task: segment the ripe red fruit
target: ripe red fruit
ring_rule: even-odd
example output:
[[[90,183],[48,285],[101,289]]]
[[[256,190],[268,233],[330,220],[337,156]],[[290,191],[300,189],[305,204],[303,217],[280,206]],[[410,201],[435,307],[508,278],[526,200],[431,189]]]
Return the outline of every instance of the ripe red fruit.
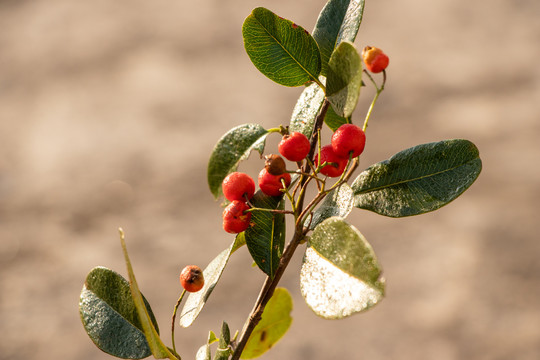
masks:
[[[226,232],[231,233],[239,233],[245,231],[249,227],[251,218],[251,212],[244,212],[250,208],[246,203],[241,201],[235,200],[224,209],[223,216],[223,227]]]
[[[380,49],[375,47],[367,46],[362,50],[362,57],[365,64],[368,70],[373,73],[379,73],[386,69],[389,63],[389,59],[387,55]]]
[[[223,193],[225,197],[230,201],[238,200],[246,202],[246,196],[249,200],[254,195],[255,189],[255,184],[253,179],[248,175],[244,173],[238,172],[233,172],[226,177],[223,181],[222,186]]]
[[[321,148],[320,155],[320,161],[317,153],[315,160],[315,164],[318,166],[326,162],[329,163],[336,163],[334,164],[328,164],[323,167],[319,172],[329,177],[337,177],[341,176],[344,171],[348,161],[348,158],[341,157],[336,154],[335,153],[331,145],[326,145]]]
[[[311,145],[309,139],[303,134],[298,132],[294,132],[289,135],[285,135],[282,139],[278,146],[278,149],[281,155],[290,161],[296,161],[294,162],[302,161],[308,154],[310,150]]]
[[[331,140],[331,144],[335,154],[348,159],[351,152],[353,158],[359,156],[363,151],[365,146],[366,138],[364,131],[359,127],[353,124],[343,124],[333,133]]]
[[[191,292],[196,292],[202,289],[204,285],[204,279],[203,272],[199,266],[193,265],[189,265],[184,268],[181,273],[179,278],[181,284],[186,291]]]
[[[268,172],[264,167],[259,174],[258,179],[258,183],[261,190],[265,194],[269,196],[280,196],[284,193],[280,189],[284,189],[289,186],[291,181],[291,177],[289,173],[284,173],[280,175],[273,175]],[[283,179],[285,183],[285,188],[280,180]]]

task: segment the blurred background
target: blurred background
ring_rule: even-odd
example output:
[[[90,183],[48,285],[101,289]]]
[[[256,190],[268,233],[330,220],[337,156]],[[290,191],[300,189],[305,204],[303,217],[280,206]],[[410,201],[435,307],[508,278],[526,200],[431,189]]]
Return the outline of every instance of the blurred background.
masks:
[[[263,77],[251,64],[243,48],[240,25],[254,7],[263,6],[311,30],[326,0],[271,1],[267,0],[139,1],[0,0],[0,359],[110,359],[92,344],[79,321],[78,299],[86,274],[98,264],[126,274],[117,229],[122,226],[140,287],[154,309],[165,343],[170,344],[170,315],[181,289],[177,277],[182,267],[192,263],[203,267],[234,240],[221,229],[221,209],[206,187],[206,163],[216,141],[232,127],[253,121],[267,128],[287,124],[301,88],[284,88]],[[454,138],[468,138],[479,147],[484,169],[476,183],[456,201],[433,213],[402,219],[386,218],[357,209],[349,219],[372,244],[384,268],[387,281],[387,299],[368,312],[337,321],[321,320],[306,306],[299,292],[299,252],[281,283],[294,295],[293,323],[288,334],[263,359],[413,359],[417,360],[498,359],[538,360],[540,356],[540,241],[538,229],[540,194],[539,146],[540,54],[540,2],[535,0],[493,1],[444,0],[368,1],[356,46],[377,45],[389,55],[388,82],[371,119],[362,169],[416,144]],[[176,345],[184,359],[192,359],[210,330],[219,331],[223,319],[234,329],[241,329],[255,300],[264,277],[252,264],[245,248],[235,253],[201,316],[190,329],[177,329]],[[372,88],[366,87],[354,116],[362,120],[373,95]],[[255,177],[263,163],[255,154],[240,169]],[[273,153],[279,138],[269,137],[267,150]]]

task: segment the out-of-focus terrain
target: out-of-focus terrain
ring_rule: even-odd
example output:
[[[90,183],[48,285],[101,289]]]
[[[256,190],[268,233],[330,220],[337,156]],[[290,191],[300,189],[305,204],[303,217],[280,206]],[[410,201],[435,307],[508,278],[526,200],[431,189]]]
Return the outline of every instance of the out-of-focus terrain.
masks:
[[[176,276],[185,264],[205,265],[234,239],[221,229],[221,209],[206,187],[206,163],[215,142],[233,126],[254,121],[268,128],[287,123],[301,89],[282,88],[264,77],[251,64],[244,51],[240,31],[243,20],[255,6],[264,6],[311,30],[325,1],[216,0],[194,1],[133,1],[0,0],[0,359],[109,359],[89,340],[78,318],[78,298],[86,273],[99,264],[126,274],[116,229],[123,226],[139,284],[155,311],[165,342],[170,344],[169,317],[180,290]],[[538,360],[540,356],[540,240],[538,228],[540,195],[540,66],[540,2],[533,0],[508,1],[426,0],[368,1],[356,46],[376,45],[391,56],[388,82],[370,122],[367,147],[362,159],[362,168],[389,157],[396,152],[418,144],[452,138],[467,138],[479,146],[484,168],[477,182],[459,199],[436,212],[412,218],[390,219],[357,209],[349,219],[372,244],[386,273],[388,298],[369,312],[338,321],[321,320],[306,307],[298,291],[299,253],[282,282],[294,295],[293,323],[289,333],[263,359],[293,359]],[[184,359],[192,359],[210,330],[218,331],[223,320],[240,330],[264,278],[244,249],[235,254],[207,306],[192,329],[177,329],[177,346]],[[372,96],[372,88],[366,86],[354,117],[362,120]],[[255,176],[263,163],[255,155],[240,169]],[[270,138],[268,150],[277,144],[277,138]]]

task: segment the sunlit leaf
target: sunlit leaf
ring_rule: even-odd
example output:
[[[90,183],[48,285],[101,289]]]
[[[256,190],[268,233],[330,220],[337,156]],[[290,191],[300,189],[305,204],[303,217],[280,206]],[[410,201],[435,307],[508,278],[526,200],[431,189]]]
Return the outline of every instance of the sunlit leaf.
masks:
[[[262,155],[264,150],[265,142],[268,131],[257,124],[244,124],[232,129],[221,138],[215,146],[209,160],[207,174],[209,187],[215,198],[219,197],[222,191],[222,183],[225,177],[230,173],[236,171],[240,162],[248,158],[251,151],[256,150]]]
[[[268,275],[272,277],[277,269],[283,250],[285,239],[285,219],[284,214],[278,214],[260,210],[252,210],[251,225],[245,232],[245,238],[248,249],[253,259],[259,268]],[[255,208],[274,209],[284,209],[284,203],[280,197],[274,197],[266,195],[258,190],[250,201]]]
[[[384,295],[384,280],[382,276],[382,270],[371,247],[360,232],[340,218],[334,217],[326,220],[316,227],[310,239],[310,246],[306,249],[301,270],[301,292],[310,308],[319,316],[330,319],[337,319],[349,316],[355,313],[365,311],[380,302]]]
[[[347,41],[339,43],[329,59],[327,75],[327,97],[336,113],[340,116],[346,118],[351,116],[357,104],[362,84],[362,61],[354,45]]]
[[[419,145],[400,152],[385,161],[373,165],[360,174],[352,185],[355,196],[355,206],[391,217],[401,217],[421,214],[435,210],[447,204],[456,198],[472,185],[481,172],[482,165],[477,147],[468,140],[455,139]]]
[[[245,49],[253,64],[266,76],[279,84],[286,86],[300,86],[306,83],[317,79],[321,68],[321,59],[317,44],[313,38],[306,30],[290,21],[282,18],[264,8],[260,7],[253,10],[251,14],[246,18],[242,28]]]
[[[241,359],[250,359],[258,357],[274,346],[287,331],[292,323],[292,318],[290,314],[293,306],[292,298],[288,291],[284,288],[276,288],[271,298],[267,304],[263,313],[262,318],[253,331],[241,355]]]
[[[129,277],[130,285],[131,295],[141,323],[141,327],[143,331],[153,356],[157,359],[167,358],[172,359],[177,359],[177,357],[171,353],[171,351],[163,344],[148,312],[138,286],[132,267],[128,254],[124,238],[124,234],[121,230],[121,234],[120,238],[126,264]]]
[[[98,348],[116,357],[128,359],[139,359],[147,357],[152,354],[145,337],[139,317],[132,298],[128,281],[117,273],[104,267],[96,267],[88,274],[81,293],[79,307],[81,319],[87,333]],[[157,323],[148,302],[143,296],[144,304],[155,328],[158,329]]]
[[[306,87],[300,96],[294,108],[289,127],[290,132],[301,132],[309,138],[311,138],[317,115],[319,112],[325,98],[324,91],[315,82]]]
[[[326,219],[332,217],[337,216],[342,218],[346,218],[354,207],[354,198],[352,190],[345,182],[344,184],[330,192],[319,206],[313,213],[313,217],[306,219],[305,226],[313,230],[317,225]]]
[[[209,263],[209,265],[203,270],[203,274],[205,281],[203,288],[199,292],[190,293],[181,312],[179,323],[181,327],[189,327],[200,313],[218,282],[223,272],[232,253],[245,243],[244,233],[240,233],[236,238],[229,248],[223,251]]]
[[[313,36],[320,48],[322,64],[321,75],[327,76],[327,65],[333,51],[342,41],[347,41],[354,42],[360,25],[362,20],[364,7],[364,0],[329,0],[320,14],[313,32]]]

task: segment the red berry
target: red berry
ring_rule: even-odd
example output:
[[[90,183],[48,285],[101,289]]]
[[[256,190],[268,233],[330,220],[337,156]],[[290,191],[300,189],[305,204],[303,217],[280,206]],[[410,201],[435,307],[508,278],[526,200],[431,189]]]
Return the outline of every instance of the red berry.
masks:
[[[362,57],[364,62],[366,66],[369,71],[375,73],[379,73],[386,69],[389,63],[389,59],[387,55],[380,49],[375,47],[367,46],[362,50]]]
[[[246,196],[249,200],[254,195],[255,189],[255,184],[253,179],[248,175],[244,173],[238,172],[233,172],[226,177],[223,181],[222,186],[223,193],[226,198],[230,201],[238,200],[246,202]]]
[[[200,267],[194,265],[190,265],[185,267],[182,271],[180,275],[180,282],[184,289],[189,292],[197,292],[203,288],[204,284],[204,279],[203,272]]]
[[[226,232],[231,233],[239,233],[245,231],[249,227],[251,218],[251,212],[246,212],[250,207],[246,203],[241,201],[235,200],[224,209],[223,216],[223,227]]]
[[[329,177],[337,177],[341,176],[344,171],[348,161],[348,158],[344,158],[337,155],[334,152],[332,145],[326,145],[321,148],[320,155],[320,162],[318,158],[318,153],[315,158],[315,162],[318,166],[326,162],[329,163],[336,163],[334,164],[328,164],[323,167],[319,172]]]
[[[348,159],[351,152],[353,158],[359,156],[363,151],[365,146],[366,138],[364,131],[359,127],[353,124],[343,124],[333,133],[331,140],[331,144],[335,154]]]
[[[270,174],[275,175],[280,175],[286,172],[286,166],[285,162],[282,157],[276,154],[271,154],[266,156],[265,157],[265,167]]]
[[[282,139],[278,146],[278,149],[281,155],[285,157],[287,160],[296,162],[301,161],[307,156],[310,150],[311,145],[309,139],[303,134],[298,132],[294,132],[289,135],[285,135]]]
[[[258,183],[261,190],[265,194],[269,196],[280,196],[284,193],[280,189],[284,189],[290,185],[291,179],[290,174],[286,172],[280,175],[273,175],[268,172],[264,167],[259,174],[258,179]],[[285,183],[285,188],[280,180],[283,179]]]

